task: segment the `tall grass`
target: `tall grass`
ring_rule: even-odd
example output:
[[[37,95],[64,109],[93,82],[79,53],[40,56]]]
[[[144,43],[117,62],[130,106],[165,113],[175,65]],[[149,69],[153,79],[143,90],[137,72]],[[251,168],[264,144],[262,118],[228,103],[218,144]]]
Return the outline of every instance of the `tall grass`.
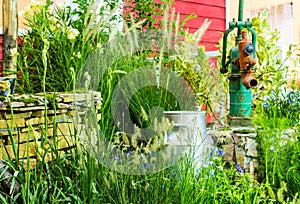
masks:
[[[227,170],[219,157],[214,157],[209,165],[197,171],[192,167],[192,162],[188,156],[179,161],[174,165],[154,174],[138,175],[128,175],[116,172],[105,167],[100,164],[87,152],[79,148],[74,148],[72,153],[67,151],[66,154],[59,156],[51,162],[47,163],[43,159],[38,162],[34,169],[30,169],[20,168],[18,172],[13,175],[13,179],[15,179],[20,183],[21,193],[16,195],[1,193],[3,203],[14,203],[20,195],[24,203],[129,203],[235,203],[257,203],[261,187],[246,175],[242,175],[233,167]],[[14,168],[17,168],[17,162],[10,160],[9,165]]]
[[[37,158],[37,164],[30,170],[30,159],[22,159],[20,167],[19,159],[18,144],[12,141],[16,159],[8,158],[5,166],[0,166],[1,172],[9,170],[11,174],[11,191],[1,190],[0,195],[1,203],[131,203],[196,203],[240,203],[299,202],[299,139],[299,128],[295,128],[295,134],[288,136],[282,136],[286,127],[282,125],[283,119],[266,117],[262,114],[257,116],[257,125],[262,127],[259,137],[261,150],[260,161],[262,169],[261,176],[261,183],[256,182],[248,173],[241,174],[234,166],[225,166],[221,159],[212,152],[210,162],[199,169],[195,169],[192,151],[172,165],[150,174],[134,175],[117,172],[105,166],[95,157],[91,141],[87,145],[79,142],[75,147],[65,150],[64,154],[59,151],[56,144],[50,144],[46,149],[36,144],[36,150],[39,154]],[[95,55],[103,57],[102,48],[107,51],[105,45],[112,46],[118,36],[100,36],[104,33],[92,33],[100,23],[88,22],[96,18],[92,6],[81,4],[83,8],[80,12],[87,11],[86,18],[82,15],[74,24],[68,21],[61,21],[74,28],[84,25],[91,25],[90,29],[78,34],[81,38],[74,37],[62,32],[54,32],[48,21],[44,25],[55,33],[50,35],[51,42],[47,53],[36,52],[36,47],[43,47],[40,37],[49,38],[48,34],[43,31],[43,23],[46,19],[50,3],[34,14],[45,20],[40,22],[34,22],[38,30],[32,29],[28,34],[33,34],[33,38],[27,37],[29,48],[20,51],[19,65],[24,77],[22,82],[27,90],[31,92],[42,90],[41,85],[44,84],[43,91],[56,90],[76,90],[74,82],[77,75],[80,85],[85,85],[84,81],[79,80],[85,77],[85,66],[95,69],[91,73],[95,79],[90,85],[102,93],[103,101],[101,112],[102,118],[98,126],[106,138],[118,145],[126,141],[117,142],[116,134],[119,130],[111,115],[111,105],[114,91],[123,77],[141,67],[149,67],[156,71],[165,66],[171,68],[173,62],[164,56],[165,52],[172,55],[177,48],[179,54],[174,56],[182,60],[183,65],[193,66],[185,57],[180,58],[180,53],[189,58],[186,45],[180,48],[180,44],[174,44],[172,40],[180,38],[178,30],[173,30],[172,23],[163,25],[165,31],[158,36],[164,38],[159,55],[150,62],[146,59],[149,53],[140,51],[136,31],[129,27],[122,39],[128,38],[112,49],[114,55],[107,54],[104,62],[91,61],[85,65],[84,60],[93,51],[93,47],[97,47]],[[144,128],[152,125],[149,120],[152,107],[159,106],[168,110],[176,110],[180,108],[176,102],[176,97],[165,88],[160,88],[156,86],[147,86],[135,93],[129,102],[130,115],[139,128]],[[47,130],[40,136],[45,139],[44,143],[49,144]],[[64,62],[63,67],[53,67],[53,62]],[[48,163],[47,158],[48,153],[54,154],[54,159]],[[58,11],[57,15],[69,15],[68,10]],[[57,49],[65,50],[57,56],[52,55]],[[72,37],[59,44],[57,39]],[[37,66],[42,67],[41,56],[43,56],[45,68],[41,69]],[[79,49],[83,40],[88,46]],[[55,78],[57,72],[63,73],[59,79]],[[28,75],[31,70],[37,78]],[[95,111],[90,119],[97,118]],[[77,140],[78,128],[73,140]],[[15,191],[18,182],[20,191]],[[196,37],[201,36],[201,28]],[[168,19],[167,12],[163,19]],[[196,105],[187,103],[188,107]],[[177,20],[175,28],[179,28]],[[61,34],[63,38],[55,38]],[[148,77],[142,71],[143,77]],[[101,40],[110,42],[105,44]],[[103,65],[109,68],[104,70]],[[65,47],[81,52],[79,53]],[[35,54],[40,57],[35,58]]]
[[[300,191],[300,176],[299,178],[300,167],[299,156],[300,156],[299,133],[299,125],[291,127],[289,119],[280,116],[276,117],[270,117],[265,115],[257,118],[256,123],[259,127],[258,130],[259,153],[260,177],[260,182],[265,183],[270,197],[268,198],[282,202],[288,200],[292,200],[297,197]]]

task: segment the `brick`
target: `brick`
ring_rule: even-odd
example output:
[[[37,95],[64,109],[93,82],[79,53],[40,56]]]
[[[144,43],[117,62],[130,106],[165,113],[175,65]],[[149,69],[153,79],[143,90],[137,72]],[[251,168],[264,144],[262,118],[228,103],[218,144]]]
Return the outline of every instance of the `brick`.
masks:
[[[97,100],[95,102],[96,108],[99,108],[97,109],[101,108],[102,102],[103,101]]]
[[[32,117],[44,117],[45,113],[45,110],[38,110],[40,111],[36,111],[32,112]]]
[[[23,118],[17,118],[19,119],[14,119],[14,121],[13,119],[14,123],[12,123],[12,120],[5,120],[0,120],[0,130],[1,128],[14,127],[25,127],[25,119]]]
[[[35,118],[31,118],[27,120],[26,121],[26,126],[39,124],[44,123],[44,119],[43,121],[42,118],[38,117],[33,117]]]
[[[76,116],[76,110],[70,110],[65,113],[69,116],[73,116],[72,117]]]
[[[30,118],[32,113],[31,111],[27,112],[15,113],[13,115],[9,113],[5,114],[5,119],[12,119],[13,116],[14,119],[25,118]]]
[[[58,123],[71,121],[72,118],[71,117],[66,115],[67,114],[58,114],[60,115],[53,116],[49,116],[47,117],[48,121],[48,124],[54,124],[52,123],[56,122]],[[43,117],[36,117],[34,118],[33,118],[26,120],[26,124],[27,126],[30,125],[44,124],[45,123],[45,119],[47,118]]]
[[[32,107],[26,107],[14,108],[14,111],[32,111],[43,110],[46,108],[43,106],[36,106]],[[4,110],[6,109],[1,109],[1,108],[0,106],[0,110]]]
[[[36,131],[41,130],[42,127],[43,129],[44,125],[39,125],[37,126],[31,126],[30,128],[28,127],[22,128],[20,129],[22,133],[23,132],[28,132],[28,131],[33,129],[34,130]]]
[[[76,93],[75,97],[75,101],[74,98],[74,97],[73,93],[67,94],[62,94],[64,93],[60,94],[59,93],[59,97],[61,97],[63,102],[67,103],[77,101],[82,101],[91,100],[92,96],[91,98],[91,93]]]
[[[68,137],[60,136],[56,138],[56,140],[53,138],[52,137],[49,141],[50,144],[45,144],[45,149],[47,149],[52,145],[54,145],[55,141],[57,141],[56,145],[57,149],[63,149],[71,147],[74,147],[75,146],[75,142],[74,137]]]
[[[58,123],[57,126],[57,135],[60,136],[73,136],[75,134],[74,129],[74,124],[72,123]]]
[[[0,159],[6,160],[10,157],[8,157],[4,146],[0,146]]]
[[[5,112],[3,111],[1,112],[0,113],[0,120],[2,120],[6,119],[5,114]]]
[[[234,149],[234,144],[231,143],[231,144],[224,145],[222,148],[224,149],[225,155],[223,156],[223,160],[227,162],[229,162],[233,161]]]
[[[69,102],[73,102],[74,100],[74,95],[72,94],[59,94],[59,96],[62,100],[62,102],[69,103]],[[77,94],[76,97],[77,99]]]
[[[0,139],[0,147],[4,146],[4,140],[2,139]]]
[[[60,115],[53,116],[49,116],[48,119],[48,123],[54,123],[54,121],[58,123],[65,122],[71,122],[72,118],[73,117],[68,116],[65,114],[58,114]]]
[[[16,128],[11,129],[13,128],[1,128],[0,131],[0,136],[7,136],[11,134],[18,134],[16,133],[20,132],[20,128],[18,128],[14,127]]]
[[[236,162],[239,163],[242,168],[245,168],[244,164],[245,162],[245,157],[244,150],[240,149],[241,148],[236,148],[235,150],[236,158]]]
[[[47,135],[45,135],[45,130],[37,130],[33,131],[31,130],[27,132],[20,133],[13,135],[14,142],[17,143],[23,143],[29,141],[33,141],[34,139],[38,140],[42,138],[42,134],[45,139],[45,136],[47,137],[53,136],[53,128],[48,128],[48,130]],[[9,144],[13,144],[9,136],[7,141],[8,143]]]
[[[25,167],[23,168],[28,169],[27,164],[27,159],[29,159],[29,169],[33,169],[36,165],[38,161],[38,159],[36,158],[22,158],[18,160],[20,161],[19,162],[20,166]],[[55,157],[56,155],[50,152],[48,153],[46,153],[44,160],[47,162],[49,162],[56,158]],[[58,150],[58,155],[61,156],[65,155],[67,153],[63,150],[59,151]],[[73,153],[75,152],[71,150],[72,154]]]
[[[25,158],[33,156],[36,156],[37,153],[36,146],[35,142],[27,142],[29,143],[18,144],[17,143],[16,148],[19,152],[19,158]],[[13,145],[5,145],[6,151],[7,151],[7,155],[12,159],[15,159],[16,157],[13,150]],[[37,145],[41,144],[39,143],[41,142],[37,142]]]
[[[74,109],[74,106],[72,104],[58,103],[57,106],[57,108],[62,109]]]
[[[36,166],[37,162],[37,159],[35,158],[31,158],[27,157],[29,158],[23,158],[19,159],[19,165],[25,169],[32,169]],[[28,162],[29,159],[29,164]]]
[[[52,115],[59,114],[67,113],[69,111],[66,109],[57,109],[55,110],[48,110],[47,113],[48,115]]]
[[[47,115],[49,116],[50,114],[51,116],[56,114],[58,114],[56,115],[66,113],[69,111],[66,109],[59,109],[55,110],[49,109],[51,110],[47,110]],[[39,110],[41,111],[37,111],[33,112],[32,116],[35,117],[44,117],[45,115],[46,110],[45,112],[45,110]]]
[[[11,107],[15,108],[20,107],[24,107],[27,105],[23,102],[16,102],[14,101],[10,103]]]
[[[245,144],[246,156],[252,157],[256,157],[258,156],[257,149],[258,144],[257,144],[256,140],[249,138],[247,140],[246,146]]]

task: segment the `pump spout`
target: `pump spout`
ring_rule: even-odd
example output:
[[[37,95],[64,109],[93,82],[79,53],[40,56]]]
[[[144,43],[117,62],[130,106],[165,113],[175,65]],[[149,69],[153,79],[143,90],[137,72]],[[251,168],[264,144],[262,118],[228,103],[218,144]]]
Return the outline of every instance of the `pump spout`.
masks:
[[[245,72],[247,73],[242,73],[241,76],[242,80],[242,84],[248,89],[251,88],[255,88],[258,84],[258,80],[255,78],[253,73]]]

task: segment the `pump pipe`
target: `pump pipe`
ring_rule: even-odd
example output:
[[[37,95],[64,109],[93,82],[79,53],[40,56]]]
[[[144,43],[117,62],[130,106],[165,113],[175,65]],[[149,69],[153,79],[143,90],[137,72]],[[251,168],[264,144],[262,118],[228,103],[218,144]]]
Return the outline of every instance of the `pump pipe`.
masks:
[[[242,22],[243,21],[244,11],[244,0],[239,0],[239,9],[238,18],[238,22]],[[240,40],[242,38],[241,33],[241,32],[243,28],[244,27],[240,26],[239,25],[237,35]]]
[[[238,20],[233,19],[233,21],[229,22],[229,28],[225,32],[223,36],[223,40],[222,67],[220,68],[220,72],[223,73],[230,71],[228,75],[229,83],[229,96],[230,100],[229,115],[231,119],[229,119],[231,126],[236,122],[239,124],[252,114],[252,93],[251,88],[257,87],[258,83],[254,76],[256,60],[256,53],[255,49],[256,45],[256,33],[252,27],[252,23],[249,19],[243,22],[244,6],[244,0],[239,0]],[[227,42],[229,34],[237,27],[237,33],[235,43],[236,46],[230,50],[230,54],[227,58]],[[248,39],[248,35],[250,31],[252,39]],[[248,31],[244,31],[245,28]],[[230,67],[230,70],[227,68]]]

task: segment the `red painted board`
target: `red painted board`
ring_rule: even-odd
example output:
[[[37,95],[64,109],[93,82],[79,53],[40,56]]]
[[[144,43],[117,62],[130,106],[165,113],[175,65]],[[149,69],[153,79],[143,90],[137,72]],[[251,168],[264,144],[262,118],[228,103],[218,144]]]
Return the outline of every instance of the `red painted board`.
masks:
[[[218,19],[202,17],[198,17],[198,18],[191,19],[189,20],[185,23],[185,27],[197,29],[200,28],[205,20],[208,19],[208,21],[210,21],[209,29],[213,30],[217,30],[220,31],[225,32],[226,28],[226,20],[224,19]],[[184,20],[185,17],[186,16],[182,16]]]
[[[201,4],[197,4],[189,2],[177,1],[174,3],[175,12],[178,13],[178,12],[182,14],[194,14],[200,17],[200,16],[203,17],[224,19],[226,15],[225,7],[220,7],[212,6]]]
[[[222,7],[226,7],[226,0],[175,0],[175,2],[179,1],[188,2],[197,3],[199,4],[210,5]]]
[[[210,30],[208,28],[208,31],[207,29],[202,37],[202,41],[209,42],[218,42],[221,37],[222,37],[222,33],[220,31]],[[196,30],[197,29],[189,28],[189,32],[192,33],[194,33]]]

